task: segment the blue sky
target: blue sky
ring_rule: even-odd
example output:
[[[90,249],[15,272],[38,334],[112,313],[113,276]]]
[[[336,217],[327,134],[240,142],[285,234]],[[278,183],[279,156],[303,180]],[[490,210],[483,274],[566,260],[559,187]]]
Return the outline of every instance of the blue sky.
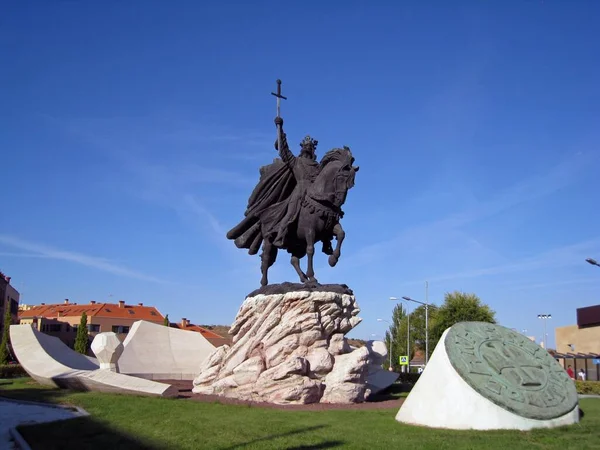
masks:
[[[4,7],[0,35],[4,65],[0,75],[0,102],[3,203],[0,224],[0,268],[9,275],[27,303],[95,300],[153,304],[172,319],[186,317],[197,323],[231,324],[245,294],[259,286],[259,259],[237,249],[224,233],[241,219],[260,166],[273,161],[275,78],[281,78],[288,100],[281,106],[289,141],[298,143],[308,132],[319,141],[318,155],[335,146],[350,145],[361,169],[346,204],[343,225],[348,233],[338,267],[328,268],[324,255],[317,256],[317,276],[321,282],[346,283],[355,290],[363,321],[349,336],[367,338],[385,331],[377,317],[389,318],[393,307],[390,296],[424,298],[424,282],[429,281],[429,301],[439,304],[445,292],[458,289],[476,293],[495,310],[501,324],[541,338],[543,327],[536,314],[552,313],[551,327],[575,323],[575,308],[600,303],[600,269],[584,263],[586,256],[600,258],[600,211],[598,204],[600,89],[600,3],[592,1],[418,2],[303,2],[291,5],[280,2],[92,2],[68,1],[12,2]],[[271,273],[271,282],[297,279],[283,254]]]

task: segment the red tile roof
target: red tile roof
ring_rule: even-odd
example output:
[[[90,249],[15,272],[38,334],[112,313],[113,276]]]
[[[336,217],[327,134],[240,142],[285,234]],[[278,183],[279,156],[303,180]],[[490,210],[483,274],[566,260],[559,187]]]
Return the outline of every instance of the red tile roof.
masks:
[[[110,303],[94,303],[85,304],[68,303],[60,304],[37,305],[28,310],[20,311],[18,315],[19,319],[37,317],[80,317],[84,312],[89,316],[101,318],[126,318],[136,320],[143,320],[162,323],[164,318],[156,308],[151,306],[135,305],[128,305],[123,302],[114,304]]]
[[[171,327],[173,327],[188,331],[193,331],[201,333],[205,338],[210,339],[223,339],[223,337],[211,331],[197,325],[192,324],[188,324],[184,326],[180,323],[170,323]]]

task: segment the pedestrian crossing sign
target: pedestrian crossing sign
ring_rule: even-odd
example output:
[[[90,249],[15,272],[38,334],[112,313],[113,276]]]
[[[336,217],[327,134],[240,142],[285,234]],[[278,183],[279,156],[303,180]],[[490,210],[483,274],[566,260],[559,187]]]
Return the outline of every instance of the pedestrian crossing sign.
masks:
[[[399,364],[402,365],[408,365],[409,362],[408,357],[409,356],[399,356]]]

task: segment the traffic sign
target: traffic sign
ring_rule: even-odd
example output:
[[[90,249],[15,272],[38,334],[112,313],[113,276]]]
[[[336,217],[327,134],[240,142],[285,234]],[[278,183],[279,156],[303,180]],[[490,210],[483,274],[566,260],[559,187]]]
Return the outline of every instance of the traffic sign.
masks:
[[[402,365],[408,365],[409,363],[409,361],[408,356],[399,356],[399,364]]]
[[[600,359],[598,358],[592,360],[593,364],[600,364]]]

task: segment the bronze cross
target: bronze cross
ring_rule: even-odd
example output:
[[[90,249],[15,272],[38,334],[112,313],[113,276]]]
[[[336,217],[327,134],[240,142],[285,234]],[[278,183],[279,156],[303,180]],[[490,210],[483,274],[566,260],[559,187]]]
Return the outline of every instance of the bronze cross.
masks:
[[[280,100],[283,99],[287,100],[287,98],[286,97],[281,95],[281,81],[282,80],[278,79],[276,80],[277,86],[277,93],[273,93],[273,91],[271,94],[277,97],[277,117],[281,117],[280,114]]]

